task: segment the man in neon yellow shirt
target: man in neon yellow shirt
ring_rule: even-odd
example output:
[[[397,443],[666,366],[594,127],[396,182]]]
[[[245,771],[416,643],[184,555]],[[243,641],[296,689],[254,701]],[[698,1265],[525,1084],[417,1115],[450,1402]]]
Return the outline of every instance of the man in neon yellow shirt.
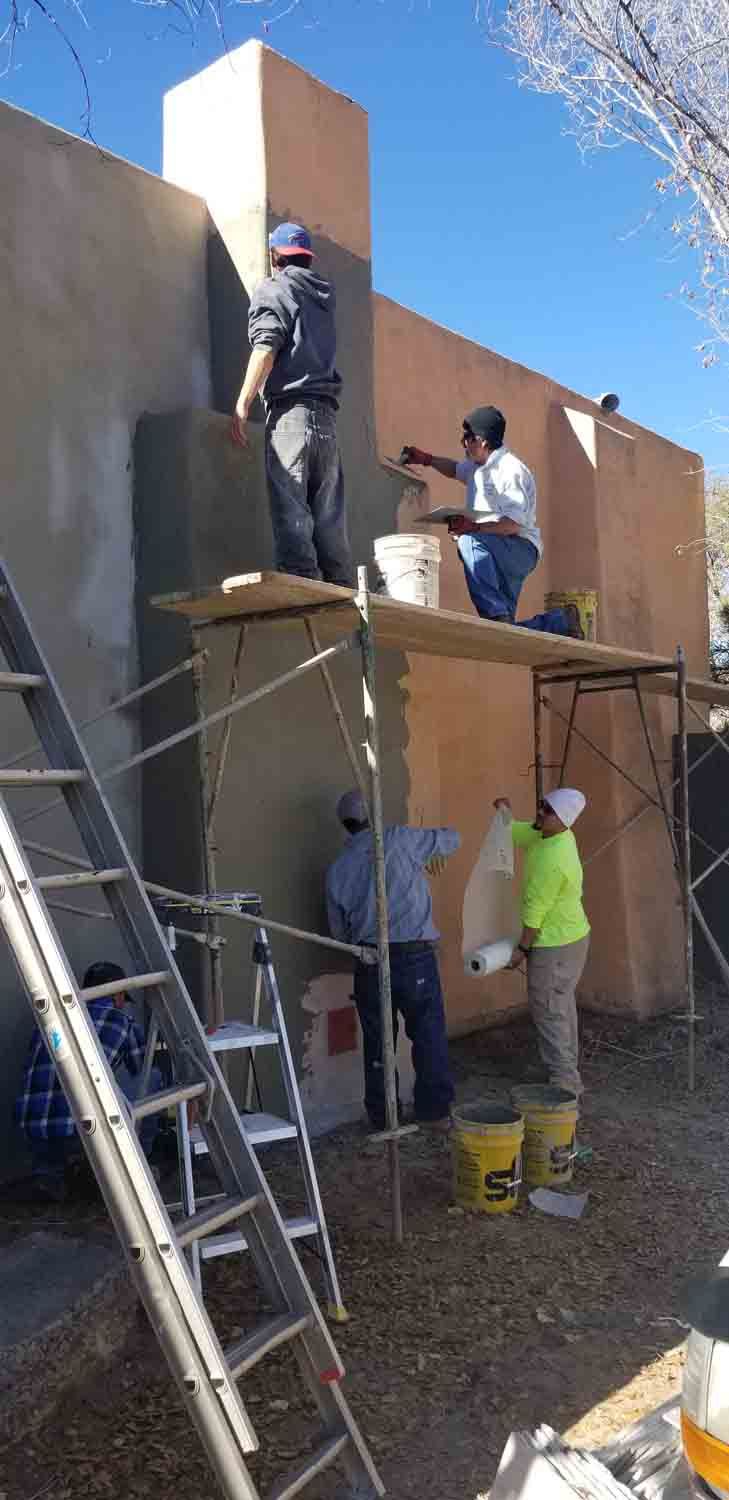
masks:
[[[545,795],[534,823],[515,821],[511,824],[514,847],[525,849],[525,866],[521,897],[522,933],[509,967],[516,970],[526,961],[529,1009],[537,1031],[540,1054],[551,1083],[580,1095],[578,1020],[575,993],[588,957],[590,927],[582,903],[583,873],[577,844],[571,827],[585,807],[585,795],[574,789],[560,788]],[[507,798],[498,798],[494,806],[511,808]]]

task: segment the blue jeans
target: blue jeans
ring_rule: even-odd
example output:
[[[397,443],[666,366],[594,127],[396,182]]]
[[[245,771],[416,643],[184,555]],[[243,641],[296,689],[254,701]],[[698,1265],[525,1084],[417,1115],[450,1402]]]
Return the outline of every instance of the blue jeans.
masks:
[[[472,533],[458,537],[458,550],[464,569],[468,591],[477,613],[484,618],[518,625],[523,628],[564,635],[568,635],[568,621],[564,609],[555,609],[524,620],[515,620],[519,596],[525,580],[538,564],[539,555],[532,543],[520,536],[495,536],[486,538],[482,535]]]
[[[342,468],[336,429],[336,411],[326,402],[313,400],[306,403],[279,403],[269,411],[266,429],[266,467],[277,570],[346,586],[354,586],[354,571],[347,531]]]
[[[66,1167],[72,1162],[81,1158],[84,1152],[76,1132],[69,1137],[30,1138],[28,1143],[31,1151],[33,1176],[54,1179],[62,1183]],[[144,1153],[148,1158],[153,1147],[158,1127],[156,1117],[148,1116],[140,1122],[138,1136]],[[139,1075],[132,1075],[122,1066],[115,1074],[115,1081],[128,1100],[133,1101],[137,1096],[140,1080]],[[158,1068],[153,1068],[150,1077],[149,1093],[158,1092],[163,1086],[162,1076]]]
[[[409,951],[392,944],[390,951],[393,1027],[395,1042],[398,1034],[398,1010],[403,1016],[406,1033],[412,1044],[412,1057],[415,1074],[414,1104],[416,1116],[423,1121],[441,1119],[448,1114],[454,1091],[450,1070],[443,1001],[436,952],[432,949]],[[365,1094],[365,1106],[374,1129],[385,1128],[385,1100],[379,1002],[379,975],[377,965],[366,965],[358,962],[355,969],[354,994],[363,1035]]]

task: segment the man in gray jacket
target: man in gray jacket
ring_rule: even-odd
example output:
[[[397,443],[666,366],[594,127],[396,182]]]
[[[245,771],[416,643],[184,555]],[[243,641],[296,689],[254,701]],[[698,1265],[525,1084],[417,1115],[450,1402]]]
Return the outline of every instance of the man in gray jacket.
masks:
[[[336,369],[335,293],[331,284],[312,270],[311,238],[304,227],[284,222],[269,237],[272,274],[257,286],[250,303],[248,327],[251,355],[232,421],[232,437],[241,447],[247,444],[246,425],[254,398],[261,392],[266,414],[266,466],[277,570],[352,587],[355,580],[347,532],[341,460],[337,441],[336,420],[342,381]]]

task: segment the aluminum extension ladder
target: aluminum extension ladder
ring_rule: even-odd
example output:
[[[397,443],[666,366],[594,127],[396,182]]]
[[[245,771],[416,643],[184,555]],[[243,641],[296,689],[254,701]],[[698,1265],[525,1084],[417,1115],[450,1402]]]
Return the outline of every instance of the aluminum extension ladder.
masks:
[[[212,892],[208,898],[229,909],[261,917],[261,925],[254,929],[252,956],[256,970],[251,1023],[232,1020],[206,1032],[209,1048],[215,1053],[246,1052],[248,1064],[245,1098],[246,1109],[240,1120],[250,1144],[256,1148],[283,1141],[296,1139],[307,1204],[308,1213],[283,1220],[290,1239],[314,1239],[326,1287],[328,1317],[335,1323],[347,1322],[313,1157],[273,959],[263,918],[261,896],[254,892]],[[252,1110],[254,1073],[253,1054],[260,1047],[277,1047],[288,1108],[286,1119],[265,1112]],[[196,1213],[194,1160],[208,1154],[207,1142],[199,1124],[189,1128],[187,1104],[180,1104],[176,1110],[182,1205],[187,1216]],[[248,1249],[243,1228],[236,1227],[191,1243],[188,1254],[197,1285],[202,1289],[201,1262]],[[153,901],[163,923],[173,923],[179,913],[200,913],[193,899],[188,902],[158,898]],[[270,1026],[261,1025],[261,999],[264,991],[271,1018]],[[151,1027],[147,1049],[150,1061],[156,1034]]]
[[[349,1495],[368,1500],[385,1492],[339,1385],[344,1371],[325,1322],[290,1241],[276,1205],[147,896],[4,564],[0,561],[0,647],[11,670],[0,673],[0,689],[21,694],[49,763],[48,771],[0,770],[1,788],[60,786],[91,863],[86,882],[103,888],[136,972],[124,982],[127,991],[143,991],[171,1055],[176,1085],[129,1105],[118,1090],[84,1003],[119,988],[116,982],[80,990],[44,901],[43,890],[81,883],[78,875],[35,878],[5,803],[0,795],[0,919],[36,1019],[45,1036],[82,1141],[118,1235],[136,1288],[227,1500],[259,1500],[244,1457],[260,1445],[236,1383],[271,1350],[289,1342],[322,1424],[311,1451],[273,1486],[268,1500],[289,1500],[335,1462],[345,1472]],[[200,1102],[202,1129],[224,1198],[174,1226],[159,1195],[134,1129],[141,1118],[195,1098]],[[224,1226],[241,1222],[265,1299],[274,1311],[224,1352],[203,1304],[185,1258],[185,1247]]]

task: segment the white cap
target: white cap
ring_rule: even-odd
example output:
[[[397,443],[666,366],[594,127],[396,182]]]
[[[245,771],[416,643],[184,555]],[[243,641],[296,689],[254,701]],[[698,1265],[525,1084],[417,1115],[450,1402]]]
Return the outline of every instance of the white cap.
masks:
[[[545,794],[543,799],[552,809],[566,828],[570,828],[584,810],[586,803],[586,799],[583,793],[576,789],[560,788]]]

